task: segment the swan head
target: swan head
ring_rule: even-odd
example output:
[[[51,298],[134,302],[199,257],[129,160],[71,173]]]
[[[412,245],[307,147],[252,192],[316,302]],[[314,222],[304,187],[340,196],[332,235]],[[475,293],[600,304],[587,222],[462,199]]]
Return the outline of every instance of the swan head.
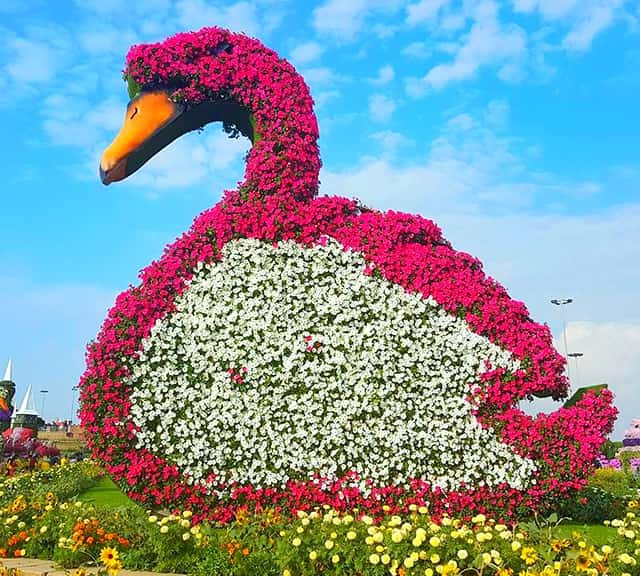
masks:
[[[99,171],[102,182],[106,185],[126,178],[137,170],[159,151],[185,132],[185,122],[180,120],[183,116],[185,109],[184,105],[173,101],[165,91],[141,92],[129,101],[122,127],[110,145],[104,150],[100,162]]]

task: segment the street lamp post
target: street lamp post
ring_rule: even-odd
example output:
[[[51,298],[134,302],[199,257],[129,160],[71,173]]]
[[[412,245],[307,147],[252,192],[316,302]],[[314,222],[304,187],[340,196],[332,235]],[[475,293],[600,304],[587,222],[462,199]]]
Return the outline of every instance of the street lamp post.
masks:
[[[571,375],[570,366],[568,358],[569,355],[567,341],[567,324],[566,315],[563,307],[573,302],[573,298],[564,298],[562,299],[553,299],[549,301],[553,304],[557,306],[563,310],[562,314],[563,326],[563,330],[562,330],[565,352],[565,357],[567,357],[567,375],[569,382],[569,386],[571,386]]]
[[[75,403],[75,396],[76,392],[79,388],[77,385],[72,387],[72,392],[71,411],[71,415],[70,420],[72,425],[73,425],[74,419],[75,413],[74,415]]]
[[[46,420],[44,416],[44,410],[46,394],[48,394],[49,390],[40,390],[41,398],[41,416],[42,420],[46,422]]]
[[[579,358],[583,357],[585,353],[579,352],[573,352],[568,354],[568,357],[573,358],[575,361],[576,383],[577,388],[580,388],[580,382],[579,369],[578,362]]]

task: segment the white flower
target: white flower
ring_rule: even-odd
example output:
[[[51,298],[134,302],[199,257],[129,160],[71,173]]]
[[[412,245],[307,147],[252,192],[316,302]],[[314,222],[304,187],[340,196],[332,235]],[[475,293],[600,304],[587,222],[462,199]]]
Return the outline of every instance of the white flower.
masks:
[[[465,397],[478,383],[486,359],[495,367],[517,370],[519,363],[511,354],[471,331],[463,320],[450,316],[432,299],[409,293],[391,282],[363,274],[365,258],[331,240],[323,247],[304,247],[294,242],[281,242],[277,247],[251,238],[225,244],[221,262],[199,266],[185,292],[175,300],[176,311],[157,322],[145,342],[138,362],[133,365],[130,379],[133,422],[139,427],[137,443],[176,464],[194,482],[202,482],[212,472],[222,482],[281,487],[290,479],[308,479],[316,472],[330,481],[353,470],[363,478],[360,488],[366,491],[365,478],[377,485],[406,485],[409,478],[423,478],[446,489],[482,484],[490,486],[505,482],[516,488],[526,487],[536,466],[520,456],[477,422]]]

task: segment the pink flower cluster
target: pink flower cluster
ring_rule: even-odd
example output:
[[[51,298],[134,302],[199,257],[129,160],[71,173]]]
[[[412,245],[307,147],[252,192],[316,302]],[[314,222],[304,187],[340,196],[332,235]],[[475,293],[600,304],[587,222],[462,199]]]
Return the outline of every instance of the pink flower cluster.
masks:
[[[433,222],[417,215],[369,210],[353,200],[336,197],[317,197],[320,162],[317,144],[318,130],[307,85],[291,66],[254,39],[215,28],[206,28],[198,32],[179,34],[159,44],[136,46],[129,51],[125,73],[145,89],[162,88],[190,106],[209,99],[230,99],[245,107],[254,118],[256,134],[247,162],[245,178],[236,190],[225,192],[222,202],[198,216],[190,230],[167,248],[162,257],[140,272],[141,283],[119,295],[95,342],[88,346],[86,371],[81,380],[81,418],[95,455],[104,462],[110,474],[128,488],[131,495],[148,506],[189,507],[200,516],[229,521],[239,509],[269,505],[294,510],[325,503],[342,510],[356,506],[380,515],[384,504],[399,512],[413,503],[430,504],[433,514],[492,512],[506,518],[582,486],[617,415],[610,392],[588,393],[573,407],[531,417],[518,408],[518,401],[540,394],[563,398],[567,390],[563,358],[554,350],[549,327],[533,323],[523,303],[511,300],[503,287],[483,273],[481,262],[467,254],[455,251]],[[175,466],[158,455],[134,449],[136,429],[129,417],[129,390],[125,383],[142,343],[156,321],[174,310],[174,298],[184,290],[197,263],[219,261],[221,248],[233,238],[256,238],[273,243],[291,238],[304,245],[324,245],[327,235],[363,254],[368,264],[362,273],[377,275],[425,297],[431,296],[450,313],[465,319],[471,329],[513,353],[521,362],[521,369],[511,373],[488,365],[471,398],[478,417],[521,455],[537,460],[537,480],[527,491],[517,491],[505,485],[495,489],[472,486],[449,494],[431,486],[426,479],[415,479],[409,490],[394,486],[373,489],[366,497],[350,484],[347,477],[327,487],[320,481],[291,481],[285,490],[236,485],[229,501],[216,501],[203,486],[189,484]]]

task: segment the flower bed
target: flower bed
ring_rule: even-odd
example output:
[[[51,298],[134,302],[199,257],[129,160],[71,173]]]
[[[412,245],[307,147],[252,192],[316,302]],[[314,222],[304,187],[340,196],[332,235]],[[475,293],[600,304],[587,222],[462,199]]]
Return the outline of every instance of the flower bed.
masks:
[[[431,518],[426,507],[411,505],[406,515],[395,515],[385,506],[383,518],[375,519],[357,510],[339,512],[327,506],[296,514],[294,519],[271,508],[258,514],[241,514],[234,523],[222,525],[206,522],[194,524],[193,512],[187,510],[170,514],[146,511],[133,504],[118,509],[96,508],[86,503],[60,500],[57,481],[48,483],[49,493],[21,493],[0,502],[0,547],[7,555],[54,559],[73,574],[82,574],[82,569],[72,571],[81,564],[102,566],[114,576],[122,569],[172,571],[198,576],[311,576],[317,574],[350,574],[364,576],[455,576],[459,574],[474,576],[558,576],[602,574],[629,576],[637,573],[640,556],[640,522],[637,515],[639,501],[631,501],[624,517],[606,522],[606,533],[599,537],[587,527],[567,531],[554,515],[544,520],[504,524],[478,513],[467,521],[453,517]],[[89,473],[85,464],[60,467],[54,473],[78,478]],[[0,484],[0,492],[7,493],[5,481]],[[25,486],[35,484],[18,477]]]

